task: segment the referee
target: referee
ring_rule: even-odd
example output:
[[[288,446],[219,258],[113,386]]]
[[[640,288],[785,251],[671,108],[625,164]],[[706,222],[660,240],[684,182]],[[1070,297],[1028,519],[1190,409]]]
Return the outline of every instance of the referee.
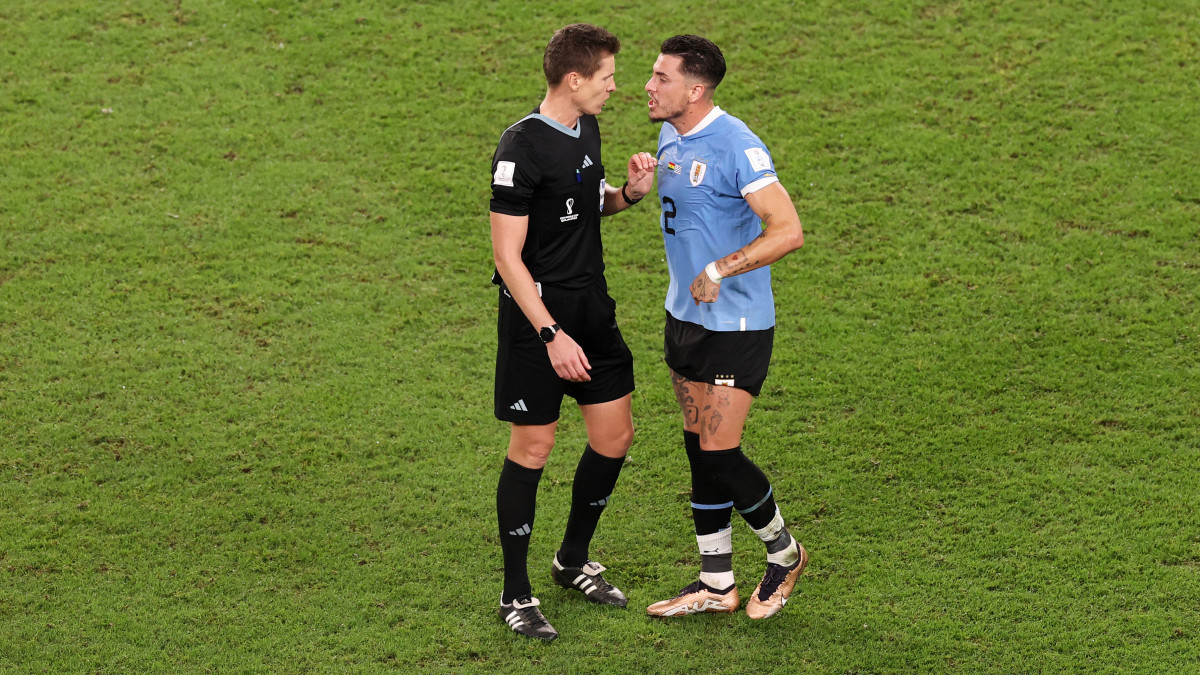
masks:
[[[564,537],[550,569],[556,584],[581,591],[589,601],[624,607],[628,599],[601,575],[605,567],[588,559],[588,545],[613,489],[634,434],[631,412],[633,381],[632,356],[616,324],[614,300],[607,294],[599,220],[638,202],[653,186],[655,158],[646,152],[633,155],[627,164],[627,182],[619,188],[606,184],[597,117],[615,88],[615,57],[621,42],[605,29],[587,24],[573,24],[556,31],[545,49],[543,67],[549,89],[540,105],[503,132],[492,162],[491,235],[499,294],[498,337],[494,403],[496,418],[511,423],[510,441],[497,488],[497,516],[505,572],[499,615],[517,634],[549,641],[559,635],[541,613],[528,576],[527,555],[534,519],[537,486],[553,445],[563,396],[576,399],[589,437],[574,477],[571,508]]]
[[[790,534],[777,507],[771,483],[758,466],[741,451],[741,436],[748,413],[765,380],[773,346],[775,315],[769,265],[804,244],[801,223],[789,196],[778,180],[768,148],[743,123],[713,104],[713,92],[727,71],[723,55],[712,41],[692,35],[679,35],[665,40],[646,86],[650,120],[662,121],[657,152],[662,229],[670,278],[666,301],[665,358],[684,420],[684,443],[691,469],[693,518],[701,560],[699,579],[674,597],[649,606],[648,614],[665,617],[736,610],[740,604],[732,567],[731,513],[735,508],[767,548],[766,572],[746,603],[746,613],[752,619],[768,618],[782,609],[807,561],[806,550]]]

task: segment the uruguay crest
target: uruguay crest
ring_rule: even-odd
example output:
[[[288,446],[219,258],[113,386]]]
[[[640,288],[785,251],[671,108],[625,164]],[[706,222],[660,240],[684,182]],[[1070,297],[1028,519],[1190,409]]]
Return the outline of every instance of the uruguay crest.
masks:
[[[697,186],[701,183],[706,172],[707,167],[707,163],[697,160],[693,160],[689,176],[690,183],[693,187]]]

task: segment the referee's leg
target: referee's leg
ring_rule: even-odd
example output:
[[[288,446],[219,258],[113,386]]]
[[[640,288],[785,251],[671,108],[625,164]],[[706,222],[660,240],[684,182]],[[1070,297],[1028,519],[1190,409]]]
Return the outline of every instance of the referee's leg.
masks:
[[[582,568],[588,560],[588,549],[600,518],[613,492],[626,455],[631,445],[634,433],[631,411],[631,393],[613,401],[579,406],[587,430],[588,442],[578,464],[573,483],[572,505],[562,545],[557,555],[559,565],[569,568]]]
[[[530,425],[512,424],[507,456],[511,460],[525,467],[539,469],[545,465],[554,446],[557,421],[544,425]]]
[[[581,405],[580,410],[586,426],[589,445],[598,453],[606,457],[623,459],[631,446],[634,434],[634,429],[631,411],[632,394],[628,394],[616,400],[597,404]]]
[[[504,605],[532,594],[527,565],[528,549],[535,513],[537,487],[549,455],[553,447],[557,422],[544,425],[526,425],[512,424],[509,447],[498,484],[496,498],[499,533],[504,565],[504,583],[501,601]]]

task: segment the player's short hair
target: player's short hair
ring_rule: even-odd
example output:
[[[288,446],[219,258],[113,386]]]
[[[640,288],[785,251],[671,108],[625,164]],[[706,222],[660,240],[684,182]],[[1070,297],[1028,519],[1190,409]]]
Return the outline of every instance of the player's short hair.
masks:
[[[578,23],[563,27],[553,35],[546,48],[543,60],[543,68],[548,84],[552,87],[557,86],[568,73],[576,72],[585,77],[591,77],[600,67],[602,60],[608,56],[617,54],[621,46],[619,39],[602,27],[584,23]]]
[[[710,93],[720,84],[726,72],[726,64],[721,50],[711,40],[695,35],[677,35],[664,40],[659,51],[663,54],[681,57],[681,72],[686,76],[694,78],[704,84]]]

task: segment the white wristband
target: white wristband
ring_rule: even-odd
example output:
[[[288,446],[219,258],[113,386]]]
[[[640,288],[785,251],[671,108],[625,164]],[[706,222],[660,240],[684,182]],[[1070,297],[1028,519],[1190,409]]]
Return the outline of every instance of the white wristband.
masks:
[[[715,261],[706,264],[705,271],[707,275],[713,283],[720,283],[724,277],[717,272],[716,263]]]

